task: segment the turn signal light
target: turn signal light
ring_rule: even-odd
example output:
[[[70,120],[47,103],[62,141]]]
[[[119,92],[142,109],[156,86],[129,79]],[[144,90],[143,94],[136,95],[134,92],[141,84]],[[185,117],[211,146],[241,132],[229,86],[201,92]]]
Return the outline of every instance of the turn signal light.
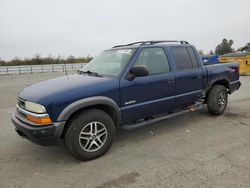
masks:
[[[52,123],[52,122],[51,118],[47,116],[48,117],[37,117],[30,115],[26,115],[26,117],[29,121],[39,124],[45,124]]]

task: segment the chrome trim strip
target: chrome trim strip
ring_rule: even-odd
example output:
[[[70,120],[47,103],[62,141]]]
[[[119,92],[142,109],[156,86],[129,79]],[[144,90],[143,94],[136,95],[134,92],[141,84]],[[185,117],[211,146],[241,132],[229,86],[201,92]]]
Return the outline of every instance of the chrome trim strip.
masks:
[[[24,123],[28,125],[37,127],[38,126],[43,126],[50,125],[53,123],[39,124],[35,123],[27,119],[22,115],[21,116],[21,112],[17,111],[19,110],[17,108],[16,111],[14,113],[16,118]]]
[[[230,84],[233,84],[241,82],[239,81],[241,80],[238,80],[230,82]]]
[[[17,97],[17,100],[19,100],[23,102],[25,102],[25,100],[19,97]]]
[[[25,110],[21,108],[17,105],[16,106],[18,111],[19,111],[24,114],[29,115],[40,118],[46,117],[50,117],[49,116],[47,113],[43,114],[39,114],[30,112]]]

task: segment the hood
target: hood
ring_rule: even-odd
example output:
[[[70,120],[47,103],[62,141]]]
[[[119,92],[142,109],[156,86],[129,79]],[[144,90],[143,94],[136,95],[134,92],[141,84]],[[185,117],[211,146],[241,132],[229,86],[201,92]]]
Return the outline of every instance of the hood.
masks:
[[[103,95],[116,89],[119,88],[119,81],[118,79],[103,77],[98,77],[87,75],[80,75],[76,74],[74,75],[64,76],[40,82],[25,88],[19,93],[19,97],[29,101],[38,103],[48,107],[48,105],[58,105],[67,104],[83,98],[95,95]]]

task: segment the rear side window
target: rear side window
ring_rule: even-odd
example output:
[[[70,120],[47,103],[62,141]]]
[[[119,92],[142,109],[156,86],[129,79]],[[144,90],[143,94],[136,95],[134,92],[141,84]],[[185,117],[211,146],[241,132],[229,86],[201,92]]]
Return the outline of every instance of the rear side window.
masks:
[[[193,64],[190,56],[188,51],[186,47],[173,47],[172,50],[175,63],[178,70],[188,69],[193,68]]]
[[[197,59],[193,50],[191,47],[187,47],[189,54],[190,55],[193,66],[195,68],[199,67],[199,65]]]
[[[147,66],[150,75],[156,74],[165,73],[170,71],[170,68],[169,63],[164,50],[161,48],[146,48],[142,50],[135,64],[136,65],[143,65]]]

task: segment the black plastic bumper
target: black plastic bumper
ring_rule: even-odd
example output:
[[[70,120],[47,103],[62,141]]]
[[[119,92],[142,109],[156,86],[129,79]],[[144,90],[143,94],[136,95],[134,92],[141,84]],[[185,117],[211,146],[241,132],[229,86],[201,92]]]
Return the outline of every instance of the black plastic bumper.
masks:
[[[26,138],[35,143],[39,145],[48,146],[53,145],[57,145],[61,143],[61,137],[65,123],[66,122],[58,122],[48,125],[41,126],[39,127],[27,124],[16,117],[15,113],[13,113],[11,119],[14,125],[15,125],[15,129],[16,131],[21,137]]]
[[[239,81],[234,81],[236,82],[231,82],[229,88],[229,94],[230,94],[239,89],[241,85],[241,82]]]

